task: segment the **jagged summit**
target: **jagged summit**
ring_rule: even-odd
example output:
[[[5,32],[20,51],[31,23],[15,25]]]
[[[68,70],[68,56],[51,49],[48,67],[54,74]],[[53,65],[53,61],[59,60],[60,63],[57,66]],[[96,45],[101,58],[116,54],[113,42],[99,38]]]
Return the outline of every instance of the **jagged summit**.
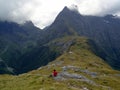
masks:
[[[65,6],[62,11],[66,11],[70,9],[66,6]]]
[[[74,4],[73,4],[67,8],[71,9],[70,10],[77,12],[79,12],[78,6]]]
[[[78,6],[76,5],[72,5],[68,7],[66,5],[61,12],[71,12],[74,13],[72,12],[80,14],[78,8]]]
[[[78,19],[82,17],[82,15],[77,11],[79,10],[75,9],[76,8],[78,7],[76,6],[75,5],[73,10],[73,7],[72,6],[70,7],[65,6],[63,9],[58,15],[53,23],[53,24],[58,22],[59,20],[61,23],[62,19],[63,21],[68,20],[70,21],[72,19]],[[51,24],[51,26],[52,26],[52,25]]]

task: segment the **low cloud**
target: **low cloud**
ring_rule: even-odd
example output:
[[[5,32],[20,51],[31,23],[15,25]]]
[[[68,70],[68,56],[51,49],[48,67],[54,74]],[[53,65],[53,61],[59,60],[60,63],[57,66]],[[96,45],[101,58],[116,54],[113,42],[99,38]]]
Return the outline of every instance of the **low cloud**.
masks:
[[[64,7],[65,6],[69,6],[74,4],[78,6],[78,9],[81,14],[90,15],[99,15],[112,14],[116,14],[120,15],[120,4],[119,6],[120,0],[0,0],[0,20],[6,21],[4,20],[11,21],[19,23],[22,23],[28,20],[34,21],[33,22],[33,23],[41,28],[45,27],[45,26],[49,25],[53,22],[55,18],[58,14]]]
[[[120,4],[119,6],[120,0],[76,0],[76,4],[78,5],[79,9],[79,10],[82,14],[91,15],[101,15],[99,16],[103,15],[110,14],[115,14],[119,12],[120,12]]]

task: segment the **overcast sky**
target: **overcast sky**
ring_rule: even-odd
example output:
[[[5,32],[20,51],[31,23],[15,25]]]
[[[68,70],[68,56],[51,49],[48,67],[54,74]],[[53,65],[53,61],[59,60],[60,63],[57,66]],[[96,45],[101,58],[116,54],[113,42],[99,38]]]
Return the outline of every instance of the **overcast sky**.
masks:
[[[90,15],[100,15],[111,14],[115,14],[120,15],[120,0],[0,0],[0,18],[1,20],[5,20],[12,21],[20,23],[27,21],[25,20],[30,20],[36,25],[41,28],[43,28],[48,25],[49,25],[53,22],[55,18],[58,14],[64,7],[64,6],[68,6],[69,7],[74,4],[78,6],[79,11],[81,14]]]

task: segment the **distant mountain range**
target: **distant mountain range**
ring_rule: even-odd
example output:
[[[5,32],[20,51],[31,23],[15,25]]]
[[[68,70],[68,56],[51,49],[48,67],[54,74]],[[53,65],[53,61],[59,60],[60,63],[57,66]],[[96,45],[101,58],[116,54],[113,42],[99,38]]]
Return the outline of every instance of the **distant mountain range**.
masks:
[[[47,64],[51,61],[58,57],[60,55],[66,50],[67,50],[71,42],[67,43],[59,43],[53,41],[57,39],[59,42],[59,38],[63,38],[69,36],[75,37],[79,36],[88,38],[90,42],[88,42],[92,47],[92,51],[98,56],[105,60],[109,65],[116,69],[120,70],[120,24],[120,20],[118,17],[111,15],[107,15],[103,17],[93,16],[84,16],[80,14],[77,10],[70,10],[69,8],[65,7],[59,14],[56,18],[54,22],[48,27],[42,30],[34,26],[32,22],[30,21],[27,22],[22,25],[20,25],[16,23],[11,22],[3,21],[0,22],[0,59],[1,57],[0,64],[0,73],[9,73],[18,74],[30,71],[39,67]],[[3,64],[4,61],[4,66]]]

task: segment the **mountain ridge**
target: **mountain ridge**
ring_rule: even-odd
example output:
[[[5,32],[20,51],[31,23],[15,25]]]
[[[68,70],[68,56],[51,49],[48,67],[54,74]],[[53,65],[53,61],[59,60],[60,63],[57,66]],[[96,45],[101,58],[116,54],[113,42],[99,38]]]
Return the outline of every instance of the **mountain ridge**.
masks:
[[[69,44],[67,50],[59,56],[53,61],[49,62],[48,64],[37,69],[29,72],[27,73],[20,74],[16,76],[8,75],[0,75],[0,81],[1,79],[0,85],[0,89],[5,90],[9,90],[12,86],[12,90],[20,90],[18,89],[24,90],[28,90],[26,89],[33,90],[37,90],[41,89],[48,90],[52,89],[54,90],[58,89],[59,90],[63,89],[66,90],[82,90],[86,89],[91,90],[105,90],[112,89],[119,90],[119,85],[120,81],[119,80],[120,76],[120,72],[112,69],[103,59],[95,55],[91,48],[91,47],[88,42],[89,42],[89,39],[87,39],[84,37],[73,37],[69,36],[71,37],[65,37],[57,39],[54,41],[49,43],[56,44],[59,46],[66,46],[66,44],[65,43],[72,42],[72,44]],[[56,77],[51,77],[52,72],[55,68],[56,69],[58,73],[58,76]],[[64,42],[62,44],[61,43],[61,42]],[[64,43],[64,45],[62,45],[63,44]]]
[[[119,70],[119,65],[115,65],[118,64],[119,62],[119,45],[120,43],[117,41],[120,41],[119,38],[120,34],[119,29],[120,29],[119,24],[120,24],[120,20],[119,18],[115,18],[115,16],[111,15],[103,16],[105,17],[91,16],[83,16],[76,12],[72,11],[65,7],[58,16],[51,26],[47,29],[50,35],[51,33],[53,34],[48,36],[55,36],[53,38],[56,36],[57,37],[63,37],[59,35],[63,35],[64,31],[65,33],[66,31],[67,35],[70,35],[70,30],[72,30],[80,36],[85,36],[95,41],[98,46],[96,47],[101,47],[102,51],[103,54],[104,52],[104,55],[98,52],[96,52],[99,56],[106,60],[110,65],[117,69],[118,68]],[[58,33],[62,33],[62,34],[58,35],[60,34]],[[53,33],[56,32],[56,34]],[[114,53],[114,55],[111,54]],[[116,64],[112,64],[115,63],[117,63]],[[53,37],[49,37],[51,38]]]
[[[54,22],[48,27],[42,30],[34,26],[34,24],[30,21],[29,21],[22,25],[10,22],[0,22],[0,44],[1,42],[0,49],[0,56],[5,62],[8,66],[16,70],[18,75],[21,72],[27,72],[27,71],[35,69],[50,62],[53,59],[49,60],[52,56],[50,54],[51,50],[50,49],[51,46],[44,46],[47,44],[55,40],[56,39],[62,38],[68,36],[75,36],[73,37],[80,36],[89,38],[92,42],[91,43],[94,49],[93,50],[96,55],[100,57],[108,63],[115,69],[119,70],[120,66],[119,64],[120,52],[120,47],[119,38],[120,34],[119,29],[120,19],[119,19],[112,15],[108,15],[103,17],[93,16],[84,16],[77,12],[66,7],[65,7],[56,18]],[[53,50],[52,53],[61,53],[58,50],[57,52]],[[35,66],[31,63],[34,61]],[[42,64],[40,64],[44,61],[46,63]],[[44,54],[48,56],[44,57],[43,56]],[[58,57],[56,56],[55,55],[54,59]],[[23,68],[25,69],[23,71],[22,67]],[[47,51],[47,52],[44,51],[48,50]],[[40,63],[36,63],[37,62],[38,62]]]
[[[84,16],[78,13],[79,12],[72,11],[66,7],[61,12],[51,26],[48,27],[42,30],[34,26],[33,22],[27,22],[23,25],[19,25],[15,23],[10,22],[0,23],[0,73],[3,75],[0,75],[0,90],[11,90],[9,89],[16,90],[62,90],[60,89],[69,90],[119,90],[120,86],[119,87],[120,82],[119,59],[119,53],[120,55],[119,48],[119,28],[120,20],[110,15],[104,17],[90,16]],[[52,73],[55,68],[58,73],[57,77],[52,77]],[[114,70],[113,68],[117,69],[119,70]],[[14,74],[16,75],[9,75]]]

